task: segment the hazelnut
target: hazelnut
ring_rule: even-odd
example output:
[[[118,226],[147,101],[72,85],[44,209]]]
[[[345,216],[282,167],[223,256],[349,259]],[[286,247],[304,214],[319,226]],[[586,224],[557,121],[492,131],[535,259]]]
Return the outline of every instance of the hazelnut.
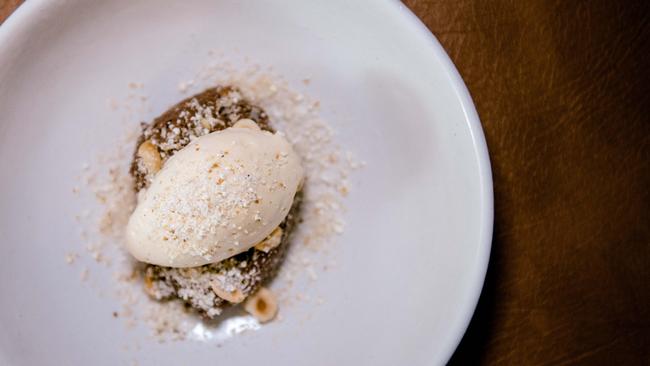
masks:
[[[155,296],[155,293],[153,283],[153,273],[150,268],[147,268],[144,278],[144,284],[145,292],[151,296]]]
[[[201,126],[206,129],[208,129],[208,130],[212,128],[212,126],[209,121],[205,118],[202,118],[200,122]]]
[[[255,130],[259,130],[260,129],[256,122],[250,119],[241,119],[235,123],[233,127],[236,128],[243,128]]]
[[[231,303],[236,304],[241,303],[245,299],[245,295],[243,293],[240,289],[236,289],[231,291],[228,291],[223,288],[219,282],[216,281],[211,284],[212,289],[217,296]]]
[[[281,227],[277,227],[269,236],[259,243],[254,246],[254,248],[260,251],[267,253],[274,248],[278,246],[281,242],[283,231]]]
[[[248,298],[244,305],[244,309],[260,322],[263,323],[270,321],[276,316],[278,311],[277,300],[271,291],[265,288],[261,288],[253,295]]]
[[[148,174],[154,174],[158,172],[161,168],[162,164],[162,160],[160,155],[156,147],[148,140],[140,145],[137,151],[137,156],[146,170]]]

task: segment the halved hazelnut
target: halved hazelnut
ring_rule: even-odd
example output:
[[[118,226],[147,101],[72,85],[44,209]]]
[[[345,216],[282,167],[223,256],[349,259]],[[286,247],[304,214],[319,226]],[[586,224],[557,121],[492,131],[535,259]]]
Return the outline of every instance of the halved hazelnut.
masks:
[[[259,243],[254,246],[255,249],[268,253],[269,251],[278,246],[281,242],[283,231],[281,227],[277,227],[269,236]]]
[[[240,289],[236,289],[232,291],[228,291],[223,288],[219,282],[215,281],[211,285],[212,290],[214,291],[216,295],[225,300],[231,303],[236,304],[241,303],[245,299],[245,295],[243,293]]]
[[[158,172],[161,168],[162,164],[162,160],[160,155],[155,145],[148,140],[140,145],[137,152],[137,156],[140,160],[145,169],[147,170],[147,174],[154,174]]]
[[[253,295],[248,298],[244,305],[244,309],[260,322],[263,323],[270,321],[277,315],[278,310],[277,301],[273,293],[269,290],[265,288],[261,288]]]

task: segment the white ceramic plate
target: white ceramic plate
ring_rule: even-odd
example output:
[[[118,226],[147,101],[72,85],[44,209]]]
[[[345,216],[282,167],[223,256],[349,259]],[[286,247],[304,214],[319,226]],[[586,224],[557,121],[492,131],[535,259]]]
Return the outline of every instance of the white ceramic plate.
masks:
[[[431,365],[444,363],[454,351],[470,319],[480,293],[488,261],[492,227],[492,181],[487,150],[477,114],[461,78],[437,41],[409,11],[396,1],[238,1],[190,0],[56,1],[28,0],[0,28],[0,308],[0,365],[83,365],[153,364],[362,365]],[[112,145],[120,132],[106,106],[106,97],[126,98],[128,81],[144,82],[150,94],[153,117],[178,100],[177,84],[203,63],[209,48],[235,52],[274,68],[294,85],[311,76],[310,94],[322,101],[323,115],[339,133],[339,141],[368,164],[352,178],[352,193],[348,200],[347,229],[334,245],[339,265],[314,283],[327,301],[318,307],[306,307],[310,317],[293,317],[291,308],[283,313],[283,320],[219,346],[194,341],[159,344],[145,336],[146,329],[129,330],[110,316],[116,301],[80,283],[78,274],[66,265],[62,256],[79,238],[77,225],[70,218],[81,209],[70,190],[81,165],[103,148]]]

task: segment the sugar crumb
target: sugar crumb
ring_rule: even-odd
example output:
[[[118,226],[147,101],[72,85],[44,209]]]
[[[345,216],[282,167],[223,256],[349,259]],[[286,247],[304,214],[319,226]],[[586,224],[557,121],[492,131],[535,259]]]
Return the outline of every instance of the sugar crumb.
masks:
[[[78,257],[78,254],[73,252],[69,252],[71,253],[66,254],[65,259],[66,263],[69,264],[73,264]]]
[[[185,81],[179,82],[178,87],[178,91],[181,93],[185,93],[190,89],[191,89],[194,84],[194,80],[187,80],[189,81]]]
[[[87,280],[89,276],[89,270],[86,268],[81,271],[80,276],[81,281],[83,282],[87,281]]]
[[[336,266],[323,257],[336,236],[343,232],[345,225],[343,218],[345,207],[343,200],[350,192],[348,180],[353,171],[365,165],[336,143],[335,132],[320,116],[321,103],[304,94],[294,91],[284,79],[272,73],[272,67],[263,68],[258,65],[250,65],[246,68],[239,68],[226,61],[215,61],[199,71],[194,78],[178,83],[178,92],[185,93],[195,87],[209,87],[217,85],[232,85],[240,89],[246,98],[266,111],[274,128],[286,136],[302,159],[308,180],[304,190],[305,195],[302,208],[302,223],[297,226],[288,258],[280,269],[278,298],[286,303],[309,300],[322,305],[324,299],[301,293],[289,297],[292,286],[302,280],[315,281],[319,277],[316,268],[324,272]],[[88,253],[97,263],[108,266],[113,258],[121,267],[130,269],[114,276],[116,283],[116,295],[123,307],[112,316],[122,318],[128,329],[142,321],[153,329],[155,335],[160,341],[186,339],[195,323],[187,322],[190,316],[179,302],[152,302],[142,295],[142,278],[133,270],[130,257],[119,248],[124,239],[123,232],[136,200],[128,168],[139,131],[133,129],[113,154],[109,154],[95,162],[84,165],[81,180],[84,188],[89,190],[102,208],[101,212],[87,212],[79,216],[85,227],[94,226],[101,239],[89,246]],[[137,111],[144,112],[151,110],[144,95],[131,94],[121,111],[130,115]],[[209,114],[199,108],[195,114],[182,117],[196,119],[198,128],[224,122],[208,118]],[[128,83],[129,90],[144,89],[143,83]],[[94,236],[83,230],[79,234],[85,242]],[[173,149],[172,141],[159,141],[162,147]],[[120,105],[117,101],[109,100],[109,106],[116,111]],[[88,268],[81,272],[81,281],[86,281],[89,275]],[[185,133],[172,127],[168,130],[169,135]],[[312,82],[308,76],[301,81],[305,86]],[[216,51],[211,50],[207,53],[212,57],[219,57]],[[241,96],[233,95],[234,100]],[[195,132],[201,134],[204,130]]]

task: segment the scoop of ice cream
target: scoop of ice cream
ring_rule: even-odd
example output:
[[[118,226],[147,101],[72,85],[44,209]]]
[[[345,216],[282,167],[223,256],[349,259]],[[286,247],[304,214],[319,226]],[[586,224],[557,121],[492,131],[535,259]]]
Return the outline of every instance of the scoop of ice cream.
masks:
[[[300,160],[288,141],[281,135],[260,130],[256,123],[250,120],[241,120],[230,128],[199,137],[168,160],[153,179],[149,188],[141,195],[137,206],[129,220],[127,228],[127,249],[137,260],[158,265],[172,267],[191,267],[218,262],[249,249],[267,237],[286,217],[303,176]]]

